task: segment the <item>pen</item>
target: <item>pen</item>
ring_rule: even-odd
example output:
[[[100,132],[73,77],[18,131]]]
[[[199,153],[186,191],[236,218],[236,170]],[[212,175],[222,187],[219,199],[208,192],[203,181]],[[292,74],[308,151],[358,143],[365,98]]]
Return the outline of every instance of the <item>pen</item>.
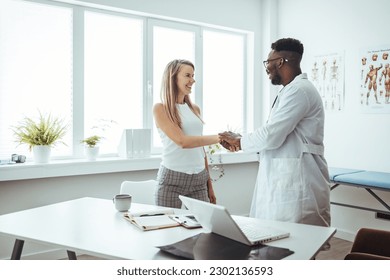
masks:
[[[166,215],[163,213],[159,213],[155,214],[144,214],[140,215],[140,217],[153,216],[157,216]]]

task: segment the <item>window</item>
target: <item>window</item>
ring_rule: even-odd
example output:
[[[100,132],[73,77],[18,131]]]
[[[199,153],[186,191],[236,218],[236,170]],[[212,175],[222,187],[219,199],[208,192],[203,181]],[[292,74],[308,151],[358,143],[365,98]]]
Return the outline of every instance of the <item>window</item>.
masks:
[[[241,132],[245,131],[244,112],[245,84],[245,67],[245,36],[225,32],[205,30],[203,33],[203,68],[204,76],[203,81],[204,85],[203,90],[203,112],[205,123],[205,134],[214,134],[226,130]]]
[[[11,127],[16,125],[24,116],[33,117],[39,117],[39,111],[44,114],[52,113],[70,123],[69,132],[63,142],[72,143],[72,41],[72,9],[68,8],[21,1],[3,0],[0,4],[0,145],[0,157],[10,159],[11,153],[28,154],[28,149],[25,145],[18,146],[14,141]],[[72,144],[67,146],[60,145],[51,153],[55,155],[72,155]]]
[[[102,135],[103,139],[100,148],[100,152],[112,154],[117,152],[117,148],[123,128],[143,128],[143,24],[142,20],[93,12],[85,12],[84,81],[84,138],[97,133]]]
[[[174,24],[174,25],[165,23],[160,21],[150,21],[151,36],[153,36],[152,52],[152,65],[151,69],[152,73],[151,79],[153,80],[153,103],[161,102],[160,92],[163,72],[167,64],[174,59],[186,59],[195,63],[195,41],[197,29],[194,29],[184,25]],[[157,132],[155,125],[153,125],[153,146],[155,151],[162,147],[161,140]],[[195,102],[196,85],[191,94],[191,99]]]
[[[126,128],[153,128],[153,152],[161,151],[161,141],[155,130],[152,113],[153,104],[160,101],[161,78],[166,64],[174,58],[187,59],[195,64],[195,87],[191,95],[192,100],[201,108],[203,117],[206,123],[205,134],[213,134],[228,128],[241,131],[246,129],[245,107],[247,95],[246,60],[247,36],[245,32],[230,31],[193,24],[189,24],[105,10],[41,0],[36,1],[1,0],[0,8],[0,159],[9,158],[12,153],[30,155],[26,146],[19,146],[14,142],[11,127],[15,125],[25,116],[31,117],[38,116],[39,111],[64,118],[70,125],[65,141],[67,145],[58,145],[51,154],[58,158],[79,158],[84,156],[80,139],[99,133],[104,137],[101,146],[101,154],[116,156],[122,130]]]

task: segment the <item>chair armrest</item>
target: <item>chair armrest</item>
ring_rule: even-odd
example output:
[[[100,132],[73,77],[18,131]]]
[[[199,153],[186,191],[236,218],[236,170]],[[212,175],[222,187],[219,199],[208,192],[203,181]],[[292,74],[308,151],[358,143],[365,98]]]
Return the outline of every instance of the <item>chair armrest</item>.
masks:
[[[353,252],[348,254],[347,254],[344,259],[347,260],[390,260],[390,257],[388,257],[376,255],[364,253]]]

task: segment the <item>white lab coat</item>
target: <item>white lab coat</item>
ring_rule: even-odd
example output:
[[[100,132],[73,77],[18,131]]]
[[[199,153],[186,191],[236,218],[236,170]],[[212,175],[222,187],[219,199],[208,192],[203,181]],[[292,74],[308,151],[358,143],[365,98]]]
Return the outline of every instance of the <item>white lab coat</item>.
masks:
[[[318,92],[308,79],[306,74],[300,74],[286,86],[282,88],[272,109],[267,124],[250,134],[244,135],[241,140],[241,147],[244,151],[260,153],[260,159],[259,170],[250,213],[251,217],[324,226],[330,226],[330,186],[327,163],[323,155],[324,151],[323,141],[324,133],[324,111],[322,101]]]

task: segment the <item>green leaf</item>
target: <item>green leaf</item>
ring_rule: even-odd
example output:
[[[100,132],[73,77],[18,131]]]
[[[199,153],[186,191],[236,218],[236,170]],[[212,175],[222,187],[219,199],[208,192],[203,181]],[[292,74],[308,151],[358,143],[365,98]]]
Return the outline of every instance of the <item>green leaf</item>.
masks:
[[[24,144],[28,144],[30,151],[33,146],[42,145],[55,146],[58,142],[66,145],[61,139],[65,136],[67,131],[68,125],[64,124],[64,120],[57,118],[52,117],[51,114],[46,116],[39,112],[39,117],[37,121],[33,120],[32,118],[26,117],[19,122],[17,126],[12,127],[16,141],[19,145]]]

